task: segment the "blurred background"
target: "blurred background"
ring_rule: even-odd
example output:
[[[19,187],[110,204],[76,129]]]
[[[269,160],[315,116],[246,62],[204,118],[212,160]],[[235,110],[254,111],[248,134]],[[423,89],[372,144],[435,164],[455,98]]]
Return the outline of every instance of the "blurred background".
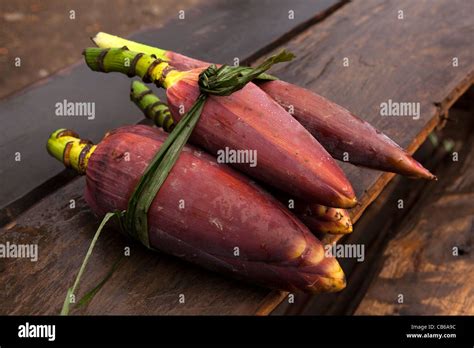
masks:
[[[110,32],[120,36],[126,36],[136,31],[153,27],[160,27],[168,20],[177,17],[180,10],[184,10],[204,0],[141,0],[113,0],[109,1],[101,0],[82,1],[78,0],[67,1],[57,0],[42,1],[36,0],[0,1],[0,66],[14,62],[15,57],[22,57],[22,69],[2,69],[0,76],[0,99],[58,71],[63,68],[77,62],[84,47],[92,46],[91,41],[87,38],[100,31]],[[51,51],[58,52],[51,55]]]

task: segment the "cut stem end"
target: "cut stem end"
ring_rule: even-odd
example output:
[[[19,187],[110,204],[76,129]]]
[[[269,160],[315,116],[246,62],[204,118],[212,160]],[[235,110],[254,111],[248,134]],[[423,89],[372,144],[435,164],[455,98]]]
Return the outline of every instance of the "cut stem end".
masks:
[[[83,140],[79,138],[78,134],[71,130],[63,129],[58,129],[50,135],[47,144],[47,150],[50,155],[63,163],[66,167],[73,168],[80,174],[84,174],[86,170],[89,158],[97,146],[87,140]]]

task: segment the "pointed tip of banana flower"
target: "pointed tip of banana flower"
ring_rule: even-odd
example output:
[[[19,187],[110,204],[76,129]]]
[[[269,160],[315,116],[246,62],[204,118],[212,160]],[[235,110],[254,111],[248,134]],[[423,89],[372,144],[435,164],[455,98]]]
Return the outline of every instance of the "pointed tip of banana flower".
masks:
[[[356,206],[358,203],[357,198],[351,185],[349,184],[346,185],[339,182],[335,182],[330,184],[326,184],[323,190],[324,194],[316,198],[314,194],[304,194],[302,198],[307,202],[311,204],[319,204],[330,207],[347,209]]]
[[[437,177],[433,174],[421,164],[412,157],[407,154],[406,155],[393,162],[399,173],[407,176],[413,178],[418,178],[432,180],[437,180]]]
[[[333,192],[333,199],[334,201],[332,205],[328,205],[337,208],[345,208],[343,209],[351,208],[357,205],[358,201],[353,188],[351,184],[343,173],[344,176],[340,179],[334,182],[330,187]]]
[[[358,202],[356,197],[354,193],[344,192],[343,193],[339,193],[338,196],[339,196],[337,200],[334,204],[334,207],[347,209],[348,208],[352,208],[357,205]]]
[[[338,262],[335,258],[330,257],[325,259],[319,266],[324,273],[317,278],[319,279],[309,286],[308,291],[313,293],[330,292],[335,292],[340,291],[346,287],[346,278],[344,272]]]
[[[436,176],[418,162],[414,160],[413,160],[417,165],[415,173],[414,173],[416,177],[424,179],[433,180],[435,181],[438,180]]]

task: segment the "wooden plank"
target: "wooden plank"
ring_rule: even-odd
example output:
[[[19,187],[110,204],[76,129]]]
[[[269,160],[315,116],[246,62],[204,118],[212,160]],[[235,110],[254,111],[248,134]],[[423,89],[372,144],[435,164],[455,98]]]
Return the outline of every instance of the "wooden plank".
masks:
[[[451,112],[457,122],[456,126],[450,128],[443,136],[455,142],[455,147],[446,154],[439,171],[443,174],[437,184],[430,187],[415,203],[418,208],[410,211],[383,253],[380,270],[354,314],[359,315],[474,315],[474,291],[472,287],[474,276],[472,269],[474,256],[471,251],[474,228],[474,205],[472,204],[474,195],[474,155],[472,151],[474,144],[472,115],[474,107],[467,111]],[[459,161],[453,161],[453,151],[458,153]],[[458,255],[453,255],[453,247],[458,247]],[[403,295],[403,302],[399,303],[399,295]]]
[[[105,131],[121,125],[138,122],[143,117],[133,104],[128,101],[129,83],[127,77],[116,74],[105,75],[93,73],[83,64],[79,64],[37,84],[15,96],[0,103],[0,116],[2,123],[0,130],[0,162],[2,166],[0,173],[2,180],[10,184],[0,186],[0,208],[12,202],[60,172],[63,167],[51,159],[44,150],[45,141],[52,131],[60,127],[71,128],[94,141],[100,140]],[[232,62],[235,57],[239,57],[242,62],[265,52],[292,34],[297,32],[316,22],[343,4],[342,0],[324,0],[316,2],[278,0],[280,1],[245,1],[215,0],[204,6],[194,8],[186,11],[184,20],[174,19],[162,28],[153,29],[132,35],[131,39],[174,50],[210,61]],[[59,117],[55,115],[55,104],[64,100],[79,102],[92,102],[96,104],[95,119],[89,120],[85,117]],[[288,10],[296,11],[294,20],[288,19]],[[79,61],[83,46],[77,49],[77,57]],[[21,161],[15,161],[16,152],[21,154]],[[263,26],[266,30],[258,30]]]
[[[449,108],[474,82],[474,53],[472,49],[474,41],[472,22],[472,4],[461,1],[406,1],[396,2],[364,1],[346,5],[334,15],[290,40],[284,47],[295,53],[298,58],[283,66],[276,66],[271,72],[284,80],[306,87],[338,103],[375,126],[412,153],[422,144],[430,132],[439,124]],[[357,167],[345,163],[341,163],[343,169],[352,183],[361,204],[350,211],[355,222],[395,175]],[[389,100],[400,102],[420,102],[421,117],[415,120],[410,117],[380,117],[380,104]],[[352,244],[364,240],[355,233],[351,238]],[[398,19],[399,10],[404,10],[404,19]],[[455,68],[452,63],[455,56],[460,64]],[[344,58],[349,58],[349,66],[343,66]]]
[[[268,297],[269,290],[224,278],[165,255],[151,253],[141,246],[118,235],[113,229],[105,231],[91,262],[82,289],[90,288],[103,277],[126,245],[131,247],[131,254],[89,306],[76,313],[101,314],[268,314],[279,301],[278,297]],[[39,200],[48,190],[48,185],[21,202],[3,210],[2,221],[10,221],[0,234],[0,243],[38,243],[40,257],[37,263],[22,259],[8,259],[0,265],[0,314],[55,314],[59,312],[67,288],[71,283],[98,223],[81,198],[84,187],[84,179],[80,178]],[[20,192],[18,183],[24,180],[24,192],[59,171],[61,167],[46,155],[43,145],[51,130],[63,126],[77,129],[80,134],[98,140],[105,129],[136,121],[140,115],[127,99],[129,84],[124,77],[90,73],[82,65],[56,77],[41,87],[35,88],[0,105],[0,115],[10,115],[1,131],[6,139],[1,155],[5,159],[11,150],[22,151],[24,162],[31,161],[28,165],[29,180],[25,179],[24,168],[6,167],[1,178],[10,182],[12,187],[4,188],[3,197]],[[316,3],[304,2],[268,2],[219,2],[216,8],[210,7],[187,13],[187,24],[175,21],[159,30],[136,35],[133,39],[154,43],[192,55],[199,56],[196,52],[204,52],[202,59],[226,61],[239,54],[246,58],[259,53],[284,39],[288,34],[320,19],[342,2],[329,0]],[[81,119],[66,120],[60,125],[51,113],[52,103],[66,98],[77,102],[79,96],[83,100],[96,102],[98,114],[94,122]],[[288,8],[294,9],[298,19],[294,22],[281,20],[288,12]],[[223,50],[221,45],[214,45],[227,34],[234,41]],[[247,40],[256,27],[268,28]],[[30,109],[42,123],[32,124]],[[185,295],[185,305],[178,302],[180,294]],[[75,199],[75,209],[69,209],[70,199]],[[27,208],[19,217],[15,215]]]

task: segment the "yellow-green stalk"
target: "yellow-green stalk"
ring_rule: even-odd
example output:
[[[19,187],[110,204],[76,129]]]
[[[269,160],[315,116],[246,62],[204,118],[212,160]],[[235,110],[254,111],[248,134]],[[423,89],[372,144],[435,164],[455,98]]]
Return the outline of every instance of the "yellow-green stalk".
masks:
[[[104,49],[126,47],[131,51],[140,52],[148,55],[153,56],[162,61],[167,62],[174,66],[177,70],[186,71],[196,68],[205,68],[211,65],[211,64],[188,57],[175,52],[166,50],[156,47],[146,45],[102,32],[100,32],[90,39],[99,47]],[[275,77],[266,73],[261,73],[257,79],[260,80],[275,80]]]
[[[185,76],[185,72],[179,72],[164,61],[154,56],[132,51],[125,47],[120,48],[112,48],[108,49],[94,48],[88,48],[84,50],[83,55],[88,66],[94,71],[107,72],[118,72],[126,74],[130,77],[135,76],[139,76],[145,82],[152,82],[156,84],[160,87],[168,88]]]
[[[47,144],[47,149],[51,156],[63,163],[66,167],[75,169],[79,174],[84,174],[86,170],[89,158],[94,151],[96,146],[89,141],[80,139],[76,133],[70,130],[64,129],[58,129],[50,135]]]
[[[146,117],[152,120],[158,127],[162,127],[166,132],[170,132],[174,127],[174,121],[167,105],[160,100],[146,85],[138,81],[133,81],[132,83],[130,95],[131,100],[142,110]]]

